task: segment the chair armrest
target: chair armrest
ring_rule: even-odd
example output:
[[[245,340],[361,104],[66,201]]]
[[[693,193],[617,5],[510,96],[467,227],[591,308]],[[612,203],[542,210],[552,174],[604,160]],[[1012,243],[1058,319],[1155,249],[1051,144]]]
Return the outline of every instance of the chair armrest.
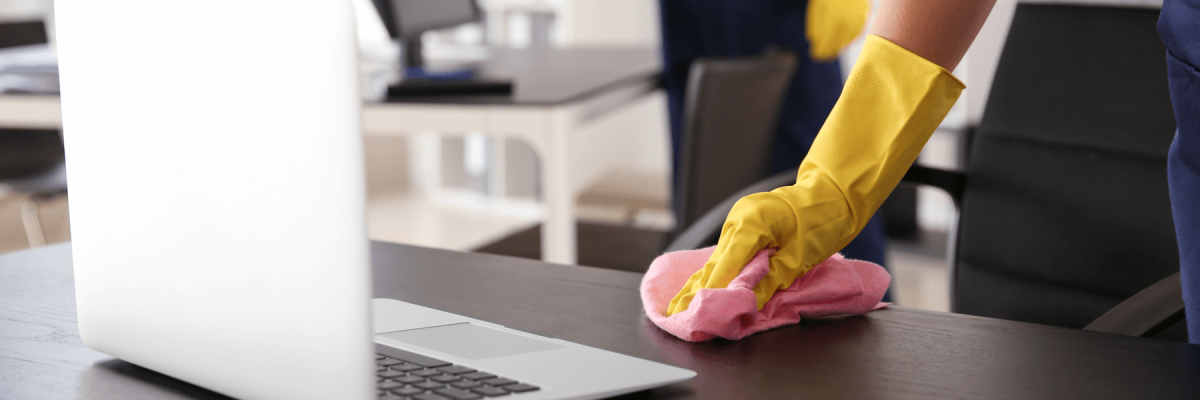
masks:
[[[1084,330],[1145,337],[1153,337],[1180,320],[1184,318],[1184,303],[1182,299],[1182,292],[1180,275],[1178,272],[1148,287],[1122,302],[1086,326]]]
[[[963,172],[952,171],[918,165],[913,164],[902,179],[902,182],[928,185],[942,189],[951,196],[956,206],[961,205],[962,195],[968,177]]]
[[[725,220],[735,203],[740,199],[750,194],[769,191],[779,187],[794,184],[797,173],[797,169],[790,169],[763,179],[730,196],[712,208],[679,234],[666,249],[665,252],[696,249],[704,245],[719,234]]]

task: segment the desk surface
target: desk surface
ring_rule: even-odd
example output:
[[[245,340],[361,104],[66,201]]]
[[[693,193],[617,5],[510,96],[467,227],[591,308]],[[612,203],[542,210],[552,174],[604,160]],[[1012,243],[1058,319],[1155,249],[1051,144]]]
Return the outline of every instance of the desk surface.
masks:
[[[894,307],[860,316],[806,322],[754,335],[738,342],[720,341],[696,344],[679,341],[653,326],[641,313],[638,274],[480,254],[453,252],[377,242],[372,244],[376,296],[394,298],[506,325],[515,328],[692,369],[700,374],[694,381],[633,394],[627,398],[849,398],[1088,398],[1196,398],[1200,393],[1200,346],[991,319]],[[88,350],[81,345],[76,325],[69,243],[0,256],[0,399],[77,398],[221,398],[211,392]]]
[[[513,95],[406,96],[389,98],[383,103],[485,104],[544,105],[562,104],[596,94],[615,87],[657,79],[661,66],[659,52],[649,48],[585,48],[563,49],[492,49],[492,57],[478,66],[483,75],[511,78],[514,83]]]

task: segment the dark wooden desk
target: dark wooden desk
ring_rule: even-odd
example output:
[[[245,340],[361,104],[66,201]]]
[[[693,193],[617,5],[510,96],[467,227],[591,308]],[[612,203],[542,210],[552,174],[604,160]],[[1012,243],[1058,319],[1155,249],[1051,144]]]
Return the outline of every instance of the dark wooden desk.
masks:
[[[512,95],[395,96],[387,98],[384,103],[535,105],[556,105],[575,101],[607,91],[648,82],[656,83],[661,70],[660,53],[654,48],[618,48],[594,47],[593,48],[537,49],[489,48],[490,57],[475,66],[479,74],[486,77],[506,78],[513,82],[514,88]]]
[[[637,274],[572,266],[550,265],[533,260],[454,252],[383,243],[373,243],[376,297],[389,297],[499,323],[520,329],[692,369],[699,373],[697,380],[625,396],[630,399],[653,398],[755,399],[776,398],[924,398],[1087,399],[1132,398],[1163,399],[1200,397],[1200,346],[896,307],[857,317],[815,320],[758,334],[737,342],[685,343],[659,330],[641,315]],[[0,256],[0,399],[101,398],[221,398],[211,392],[88,350],[80,343],[76,326],[69,243]]]

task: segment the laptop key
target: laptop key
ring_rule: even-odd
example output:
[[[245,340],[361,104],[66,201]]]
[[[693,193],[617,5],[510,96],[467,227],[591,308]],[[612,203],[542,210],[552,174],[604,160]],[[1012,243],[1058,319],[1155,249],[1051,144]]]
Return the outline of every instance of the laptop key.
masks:
[[[430,382],[426,381],[427,382],[422,382],[412,385],[415,387],[422,389],[428,390],[439,389],[445,387],[445,385],[441,383],[434,382]]]
[[[469,373],[476,372],[476,370],[461,366],[455,365],[450,366],[437,368],[437,369],[448,374],[452,374],[459,375]]]
[[[387,370],[378,373],[377,376],[385,378],[393,378],[406,375],[404,372],[393,370]]]
[[[412,371],[408,373],[411,375],[423,377],[429,377],[443,374],[439,371],[430,369],[425,369],[423,370]]]
[[[507,395],[510,392],[501,388],[490,386],[480,386],[482,387],[471,388],[470,390],[474,392],[485,396],[492,397]]]
[[[467,380],[460,380],[462,381],[454,382],[450,383],[450,387],[451,386],[462,389],[467,389],[482,386],[483,384],[477,381]]]
[[[410,399],[419,400],[452,400],[440,395],[429,393],[425,393],[423,394],[419,394],[412,397]]]
[[[462,377],[467,379],[478,380],[488,379],[497,377],[494,375],[483,372],[474,372],[472,373],[463,374]]]
[[[437,382],[446,383],[457,381],[463,379],[456,375],[445,374],[443,375],[433,376],[428,379],[430,379]]]
[[[515,384],[503,386],[503,388],[510,391],[519,393],[539,390],[539,388],[531,385],[520,383],[519,384]]]
[[[387,346],[376,344],[376,352],[383,354],[391,358],[402,360],[406,362],[429,368],[441,367],[451,365],[451,363],[424,356],[414,353]]]
[[[405,386],[402,383],[391,380],[387,380],[378,384],[378,388],[383,390],[387,390],[399,388]]]
[[[435,390],[434,393],[441,395],[446,396],[456,400],[473,400],[482,398],[482,396],[468,391],[458,389],[448,388]]]
[[[384,358],[386,359],[377,360],[377,365],[382,366],[389,366],[403,363],[403,361],[395,359],[389,358]]]
[[[424,367],[413,364],[406,363],[402,364],[393,365],[388,368],[404,372],[408,372],[416,370],[424,369]]]
[[[407,384],[413,384],[426,381],[426,378],[415,376],[407,375],[409,376],[405,376],[393,378],[395,381]]]
[[[513,384],[518,383],[518,382],[509,379],[503,378],[493,378],[491,379],[487,379],[482,381],[483,383],[494,386],[501,386]]]
[[[423,393],[426,391],[425,390],[409,386],[401,388],[397,389],[391,391],[391,393],[402,396],[410,396]]]

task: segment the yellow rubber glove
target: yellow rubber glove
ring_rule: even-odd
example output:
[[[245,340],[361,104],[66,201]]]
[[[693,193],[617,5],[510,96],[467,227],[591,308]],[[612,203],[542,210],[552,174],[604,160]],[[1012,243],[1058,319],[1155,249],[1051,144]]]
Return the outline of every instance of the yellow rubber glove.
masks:
[[[670,303],[666,315],[685,311],[696,293],[703,289],[726,288],[758,250],[770,247],[779,249],[771,259],[770,271],[754,289],[758,310],[778,290],[788,287],[797,278],[845,246],[859,233],[916,159],[927,140],[948,112],[965,86],[946,70],[878,36],[870,35],[840,97],[799,169],[796,185],[747,196],[738,201],[727,218],[716,249],[703,268],[694,274]]]
[[[810,45],[810,55],[814,60],[825,61],[836,58],[840,50],[860,34],[867,20],[869,7],[869,0],[809,0],[806,17],[806,35]]]

